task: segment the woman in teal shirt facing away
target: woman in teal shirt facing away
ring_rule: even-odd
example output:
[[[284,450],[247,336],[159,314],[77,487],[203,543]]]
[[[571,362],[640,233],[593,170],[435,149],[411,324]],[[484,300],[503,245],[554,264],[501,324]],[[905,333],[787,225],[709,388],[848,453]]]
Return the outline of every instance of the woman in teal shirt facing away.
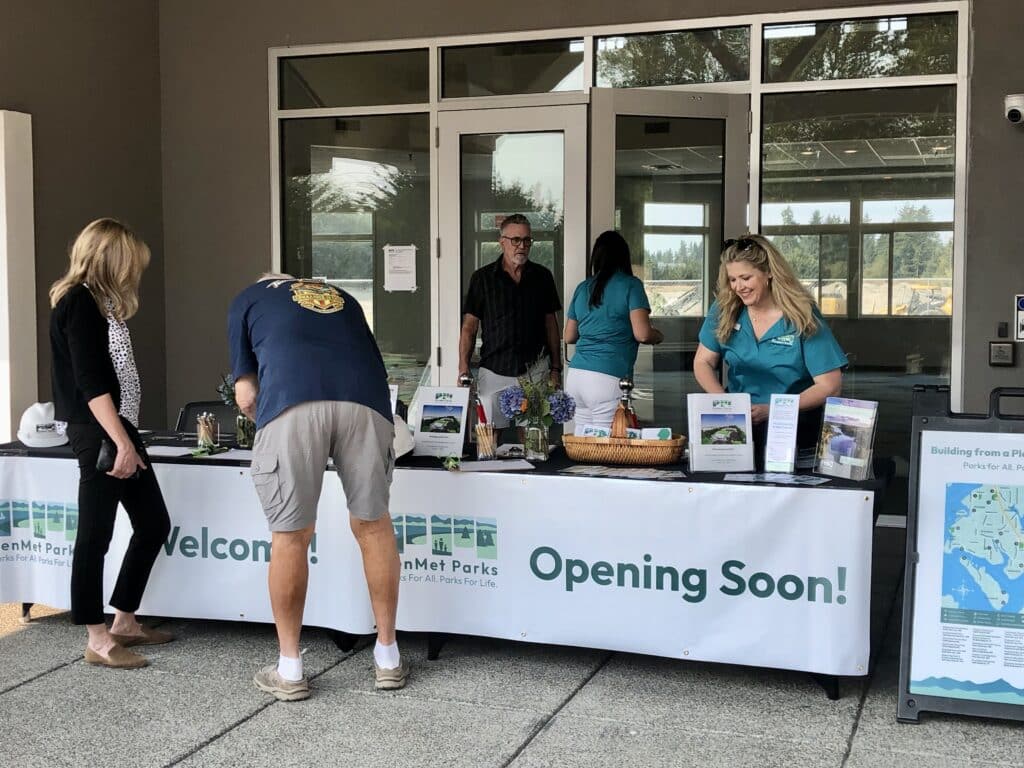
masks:
[[[578,285],[568,308],[564,336],[565,342],[578,344],[570,364],[565,389],[576,402],[575,423],[579,432],[586,425],[610,428],[621,393],[618,382],[622,377],[632,377],[639,343],[659,344],[663,335],[650,323],[650,307],[642,282],[633,275],[628,244],[617,231],[605,231],[594,242],[589,267],[590,277]]]
[[[839,395],[846,358],[811,297],[777,248],[761,235],[747,235],[737,240],[726,241],[721,260],[716,298],[702,326],[694,366],[695,379],[705,392],[744,392],[751,395],[751,414],[759,466],[762,459],[771,394],[800,394],[797,445],[804,455],[816,445],[821,421],[821,411],[827,397]],[[723,388],[716,371],[722,357],[728,365],[728,388]]]

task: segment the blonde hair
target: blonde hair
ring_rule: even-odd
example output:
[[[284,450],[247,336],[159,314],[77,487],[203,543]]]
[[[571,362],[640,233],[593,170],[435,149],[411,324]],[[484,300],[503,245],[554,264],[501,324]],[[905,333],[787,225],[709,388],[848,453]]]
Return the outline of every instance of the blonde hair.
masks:
[[[111,218],[101,218],[90,223],[79,233],[70,250],[70,262],[67,272],[53,284],[49,292],[51,307],[55,307],[68,291],[80,284],[85,284],[103,313],[108,314],[107,301],[111,306],[108,313],[118,320],[126,320],[138,312],[138,294],[142,273],[150,262],[151,254],[145,242],[123,224]]]
[[[817,331],[818,325],[814,312],[815,303],[813,298],[800,282],[780,251],[764,236],[753,234],[746,234],[735,241],[731,241],[722,253],[717,288],[718,318],[716,337],[720,343],[726,343],[733,331],[743,306],[742,299],[730,288],[727,264],[745,262],[768,275],[768,289],[776,305],[782,312],[784,318],[792,324],[801,336],[811,336]]]

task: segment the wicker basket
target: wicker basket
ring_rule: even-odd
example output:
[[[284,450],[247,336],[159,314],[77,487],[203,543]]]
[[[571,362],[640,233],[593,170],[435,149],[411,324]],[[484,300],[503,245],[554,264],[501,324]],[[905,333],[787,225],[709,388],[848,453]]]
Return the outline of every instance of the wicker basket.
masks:
[[[562,439],[566,452],[570,459],[582,463],[637,465],[644,466],[675,463],[681,458],[685,441],[685,436],[674,435],[670,440],[651,440],[614,437],[583,437],[571,435],[563,435]]]

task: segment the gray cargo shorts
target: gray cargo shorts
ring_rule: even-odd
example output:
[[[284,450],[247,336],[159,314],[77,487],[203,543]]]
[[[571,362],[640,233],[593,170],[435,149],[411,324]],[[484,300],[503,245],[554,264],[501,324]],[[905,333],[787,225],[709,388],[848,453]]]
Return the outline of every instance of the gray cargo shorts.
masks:
[[[393,424],[375,410],[357,403],[342,401],[308,401],[289,408],[256,432],[251,468],[251,475],[271,530],[279,532],[297,531],[314,524],[328,457],[332,460],[343,487],[350,514],[360,520],[373,521],[387,515],[394,462],[393,444],[394,430]]]

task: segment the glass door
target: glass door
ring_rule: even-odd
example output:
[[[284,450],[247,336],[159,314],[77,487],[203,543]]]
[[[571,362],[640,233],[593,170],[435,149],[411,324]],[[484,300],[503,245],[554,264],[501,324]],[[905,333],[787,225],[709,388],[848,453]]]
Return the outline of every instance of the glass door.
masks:
[[[721,241],[747,231],[749,143],[749,97],[744,94],[718,94],[683,91],[596,88],[591,90],[591,241],[604,230],[617,229],[629,243],[635,274],[643,280],[652,309],[652,322],[664,332],[665,341],[657,347],[641,345],[634,373],[634,402],[640,419],[647,423],[685,431],[685,395],[699,390],[692,373],[698,333],[715,290]]]
[[[435,362],[441,386],[455,385],[458,373],[458,350],[462,303],[473,271],[500,258],[499,231],[503,218],[516,212],[525,215],[530,221],[534,243],[529,258],[552,270],[563,304],[584,275],[586,262],[586,107],[582,105],[441,112],[438,117],[439,137],[439,272],[440,344]]]

